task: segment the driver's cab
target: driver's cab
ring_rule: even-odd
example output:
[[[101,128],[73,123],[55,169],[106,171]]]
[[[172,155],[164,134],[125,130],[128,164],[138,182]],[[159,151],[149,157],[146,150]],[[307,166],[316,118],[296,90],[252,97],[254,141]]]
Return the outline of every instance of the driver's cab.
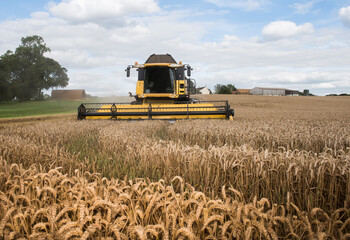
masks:
[[[138,101],[142,101],[142,99],[152,99],[167,100],[171,99],[180,100],[187,100],[189,97],[189,93],[188,80],[185,75],[185,68],[187,71],[187,76],[191,76],[191,68],[189,65],[185,65],[180,62],[178,64],[170,54],[158,55],[152,54],[144,64],[138,64],[137,62],[133,65],[128,66],[127,70],[127,76],[130,76],[130,68],[137,68],[138,74],[138,78],[135,97]]]

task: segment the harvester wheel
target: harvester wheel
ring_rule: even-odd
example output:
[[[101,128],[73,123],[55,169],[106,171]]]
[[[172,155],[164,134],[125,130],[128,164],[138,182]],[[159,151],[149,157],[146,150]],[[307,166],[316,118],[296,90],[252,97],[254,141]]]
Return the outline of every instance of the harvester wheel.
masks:
[[[230,109],[229,111],[229,115],[233,117],[234,115],[234,109]]]

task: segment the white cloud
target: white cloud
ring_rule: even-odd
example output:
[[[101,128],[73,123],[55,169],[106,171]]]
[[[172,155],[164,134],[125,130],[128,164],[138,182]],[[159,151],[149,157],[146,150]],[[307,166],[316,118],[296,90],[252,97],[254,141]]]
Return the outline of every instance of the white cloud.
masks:
[[[110,21],[114,22],[124,16],[131,14],[136,14],[151,13],[155,12],[159,10],[157,3],[153,0],[104,0],[64,0],[58,4],[51,2],[49,5],[49,10],[52,15],[75,23],[100,21],[104,22],[108,22]]]
[[[315,1],[307,1],[309,2],[301,3],[294,3],[294,4],[290,6],[295,9],[295,13],[303,15],[304,14],[306,14],[310,12],[310,11],[313,7],[315,3]]]
[[[337,87],[331,83],[320,83],[318,84],[314,84],[311,86],[315,88],[326,89],[333,89]]]
[[[46,19],[50,16],[48,12],[33,12],[31,15],[32,18],[41,19]]]
[[[277,39],[286,38],[298,35],[307,34],[313,33],[314,31],[313,25],[309,23],[306,23],[302,25],[297,26],[294,22],[288,21],[274,21],[263,27],[262,32],[262,34],[266,40],[273,40]]]
[[[234,44],[240,40],[239,37],[232,35],[225,34],[221,44],[223,46],[231,46],[229,45]]]
[[[261,9],[268,5],[271,2],[267,0],[245,0],[247,1],[241,0],[207,0],[207,1],[216,5],[220,7],[225,7],[242,9],[247,11],[251,11]]]
[[[225,34],[224,37],[223,41],[231,42],[232,41],[239,41],[239,38],[237,36]]]
[[[346,7],[344,7],[339,10],[339,15],[341,19],[345,26],[350,27],[350,6]]]

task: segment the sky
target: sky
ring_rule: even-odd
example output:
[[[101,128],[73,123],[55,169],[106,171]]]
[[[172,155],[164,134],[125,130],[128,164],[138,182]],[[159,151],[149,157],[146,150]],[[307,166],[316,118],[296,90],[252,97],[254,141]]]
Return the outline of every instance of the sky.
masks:
[[[87,93],[96,96],[126,96],[130,92],[135,93],[137,77],[136,71],[132,71],[130,79],[126,77],[125,70],[126,66],[137,62],[142,63],[153,53],[163,54],[169,53],[178,61],[190,64],[194,70],[191,77],[197,81],[197,87],[206,86],[214,91],[215,84],[233,84],[238,88],[270,87],[285,88],[302,91],[307,88],[314,94],[322,96],[332,93],[350,93],[350,0],[192,0],[53,0],[0,0],[0,55],[19,46],[22,37],[37,35],[42,37],[51,51],[47,56],[54,59],[67,69],[70,80],[66,89],[85,89]]]

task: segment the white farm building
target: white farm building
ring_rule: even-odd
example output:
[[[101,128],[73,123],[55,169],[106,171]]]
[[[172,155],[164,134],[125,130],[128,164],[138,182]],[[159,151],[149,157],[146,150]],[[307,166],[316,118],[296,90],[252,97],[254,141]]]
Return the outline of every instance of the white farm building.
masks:
[[[282,88],[268,88],[256,87],[250,90],[250,94],[254,95],[273,96],[299,96],[299,91]]]
[[[196,93],[199,94],[212,94],[211,90],[209,89],[205,86],[206,87],[201,87],[196,89]]]

